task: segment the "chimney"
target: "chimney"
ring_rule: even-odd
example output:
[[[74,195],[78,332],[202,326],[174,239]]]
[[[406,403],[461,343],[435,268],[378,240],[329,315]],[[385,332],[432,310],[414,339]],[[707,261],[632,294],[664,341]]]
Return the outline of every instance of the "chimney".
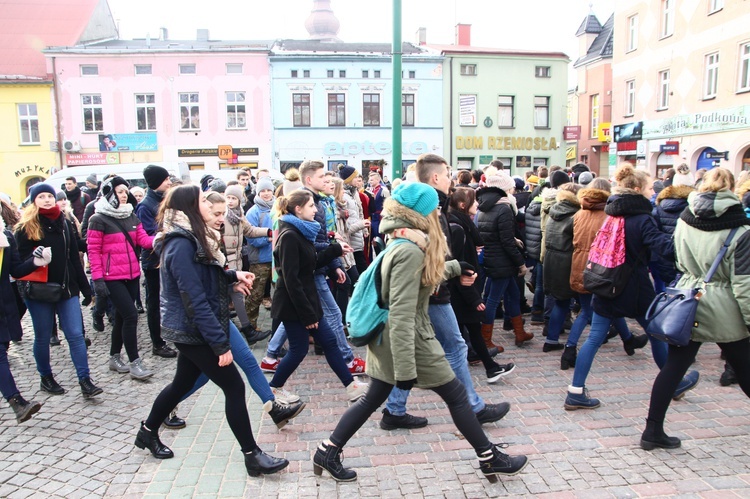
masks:
[[[197,32],[197,36],[196,40],[199,41],[208,41],[209,39],[209,30],[207,29],[198,29]]]
[[[462,24],[460,23],[456,25],[455,38],[456,36],[455,45],[471,46],[471,24]]]
[[[163,41],[167,41],[168,39],[168,30],[166,27],[162,27],[160,28],[161,40]]]
[[[417,41],[417,45],[422,46],[422,45],[426,45],[426,28],[424,27],[419,27],[416,33]]]

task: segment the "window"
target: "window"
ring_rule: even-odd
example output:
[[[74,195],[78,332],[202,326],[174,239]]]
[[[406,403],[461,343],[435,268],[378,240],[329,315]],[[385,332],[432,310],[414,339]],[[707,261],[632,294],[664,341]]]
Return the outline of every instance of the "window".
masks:
[[[150,64],[136,64],[135,67],[135,75],[151,75],[152,73],[152,65]]]
[[[303,77],[305,78],[309,78],[310,76],[310,70],[303,70]]]
[[[590,97],[590,103],[591,125],[590,138],[597,138],[597,134],[599,122],[600,114],[599,99],[599,95],[595,94]]]
[[[136,110],[136,127],[138,131],[156,130],[156,119],[155,94],[135,94]]]
[[[503,165],[503,168],[509,171],[511,170],[513,163],[513,158],[511,157],[496,157],[496,159],[501,161]]]
[[[182,75],[189,75],[196,74],[196,65],[194,64],[180,64],[179,67],[179,74]]]
[[[659,92],[658,97],[657,110],[662,110],[667,109],[669,105],[670,88],[670,74],[669,70],[659,72],[658,83]]]
[[[416,72],[412,70],[413,71],[408,71],[408,78],[411,79],[415,79],[416,77]]]
[[[629,80],[625,82],[625,116],[630,116],[634,115],[635,109],[635,80]]]
[[[339,70],[339,78],[345,78],[346,76],[346,71],[344,70]]]
[[[84,126],[84,132],[97,132],[104,131],[103,122],[103,116],[101,94],[82,94],[81,98]]]
[[[341,93],[328,94],[328,126],[345,126],[345,94]]]
[[[40,142],[38,117],[36,104],[18,104],[17,108],[19,120],[20,139],[20,143],[25,145],[36,144]]]
[[[334,76],[334,71],[332,70],[327,70],[327,77],[329,78],[333,78]]]
[[[477,69],[476,64],[461,64],[460,67],[460,74],[463,75],[472,75],[472,76],[477,74]]]
[[[739,78],[738,91],[746,91],[750,90],[750,43],[746,43],[740,46],[739,55],[740,59],[739,74]]]
[[[379,70],[374,70],[373,73],[373,77],[376,78],[380,78],[381,76],[381,71]]]
[[[369,70],[362,70],[362,78],[369,78]]]
[[[535,172],[539,167],[542,167],[547,166],[548,162],[548,158],[542,158],[535,157],[533,160],[532,167]]]
[[[551,68],[546,66],[536,66],[535,69],[535,76],[538,78],[550,78],[551,76]]]
[[[627,52],[629,52],[637,49],[638,35],[638,15],[634,15],[628,18],[628,29]]]
[[[502,96],[502,95],[498,97],[498,108],[497,123],[499,128],[514,128],[514,96]]]
[[[310,101],[310,93],[295,93],[293,96],[293,126],[298,127],[307,127],[311,126]]]
[[[81,76],[98,76],[98,65],[95,64],[91,65],[87,65],[83,64],[81,65],[80,66],[80,72]]]
[[[704,99],[710,99],[715,98],[717,94],[718,82],[719,60],[719,54],[718,52],[710,54],[705,57],[705,68],[704,91]]]
[[[534,128],[549,128],[549,109],[550,97],[544,96],[534,96]]]
[[[246,117],[245,92],[226,92],[227,129],[246,129]]]
[[[380,126],[380,94],[363,94],[363,126]]]
[[[661,24],[660,37],[662,38],[667,37],[672,35],[674,30],[674,6],[675,0],[661,0]]]
[[[716,12],[723,9],[724,5],[724,0],[709,0],[709,14]]]
[[[402,126],[415,126],[415,94],[402,94]]]
[[[181,121],[180,130],[200,130],[200,122],[199,93],[179,93],[179,97]]]
[[[298,76],[298,71],[296,70],[291,70],[291,78],[297,78]]]
[[[226,73],[227,75],[232,74],[242,74],[243,70],[243,64],[241,63],[227,63],[226,66]]]

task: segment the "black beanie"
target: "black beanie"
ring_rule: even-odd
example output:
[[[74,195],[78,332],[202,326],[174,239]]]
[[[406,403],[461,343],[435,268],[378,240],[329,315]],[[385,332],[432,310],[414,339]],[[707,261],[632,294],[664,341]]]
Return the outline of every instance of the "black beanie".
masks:
[[[123,178],[119,176],[114,176],[103,182],[100,191],[102,195],[109,203],[109,204],[115,208],[119,208],[119,200],[115,192],[116,187],[120,185],[124,185],[129,188],[129,183]]]
[[[571,182],[570,178],[565,172],[561,170],[557,170],[551,174],[550,179],[550,186],[553,188],[557,188],[563,184]]]
[[[143,175],[146,182],[148,186],[151,190],[156,190],[169,176],[169,172],[164,168],[160,166],[154,165],[148,165],[143,171]]]

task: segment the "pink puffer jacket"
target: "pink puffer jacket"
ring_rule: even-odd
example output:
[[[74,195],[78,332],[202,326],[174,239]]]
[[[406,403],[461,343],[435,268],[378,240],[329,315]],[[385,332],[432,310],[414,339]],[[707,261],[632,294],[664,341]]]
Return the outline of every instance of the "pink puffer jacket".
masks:
[[[137,216],[132,213],[128,218],[119,220],[102,214],[96,214],[90,218],[87,235],[88,247],[88,256],[90,263],[92,280],[102,279],[109,281],[134,279],[140,277],[140,268],[139,259],[131,245],[119,227],[122,227],[128,231],[131,239],[136,246],[147,249],[152,249],[154,237],[147,234],[143,228]]]

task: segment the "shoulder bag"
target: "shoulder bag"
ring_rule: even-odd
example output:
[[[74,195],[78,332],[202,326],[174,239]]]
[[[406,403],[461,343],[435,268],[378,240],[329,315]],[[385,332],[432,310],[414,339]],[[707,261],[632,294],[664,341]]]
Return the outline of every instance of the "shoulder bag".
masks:
[[[68,222],[64,221],[63,231],[65,259],[64,268],[64,278],[62,283],[50,282],[39,282],[19,280],[18,283],[19,294],[23,297],[31,300],[49,303],[56,303],[63,299],[70,298],[70,291],[68,287],[68,263],[69,257],[67,231],[68,226]]]

